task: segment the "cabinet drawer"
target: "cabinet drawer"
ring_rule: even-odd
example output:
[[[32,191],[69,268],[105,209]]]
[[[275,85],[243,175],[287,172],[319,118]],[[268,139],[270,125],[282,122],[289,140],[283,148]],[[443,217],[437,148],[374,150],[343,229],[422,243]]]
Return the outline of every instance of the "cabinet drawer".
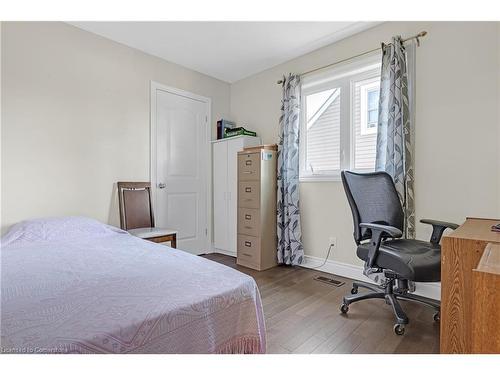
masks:
[[[238,207],[247,208],[260,208],[260,182],[256,181],[243,181],[239,182],[238,191]]]
[[[251,263],[257,266],[260,264],[260,238],[251,236],[243,235],[238,235],[237,248],[237,257],[243,261],[249,263]]]
[[[253,236],[260,236],[260,210],[258,209],[238,208],[238,233]]]
[[[249,154],[238,154],[238,177],[240,181],[256,180],[260,180],[260,153],[253,153]]]

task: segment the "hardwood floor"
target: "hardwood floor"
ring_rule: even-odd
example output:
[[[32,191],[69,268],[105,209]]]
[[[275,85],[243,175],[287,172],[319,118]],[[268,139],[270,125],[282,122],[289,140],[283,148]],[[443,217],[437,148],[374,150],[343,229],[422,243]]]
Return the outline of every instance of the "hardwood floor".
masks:
[[[348,315],[342,315],[339,310],[343,295],[350,293],[352,280],[346,278],[334,277],[346,283],[339,288],[312,279],[318,275],[329,275],[322,272],[298,267],[286,267],[280,266],[260,272],[236,265],[235,258],[220,254],[208,254],[204,257],[236,269],[253,277],[258,285],[261,294],[266,322],[267,338],[267,353],[273,354],[286,353],[439,353],[439,325],[432,320],[433,310],[424,306],[409,302],[400,302],[411,320],[404,336],[398,336],[393,333],[394,318],[391,308],[382,300],[372,300],[359,302],[351,305]]]

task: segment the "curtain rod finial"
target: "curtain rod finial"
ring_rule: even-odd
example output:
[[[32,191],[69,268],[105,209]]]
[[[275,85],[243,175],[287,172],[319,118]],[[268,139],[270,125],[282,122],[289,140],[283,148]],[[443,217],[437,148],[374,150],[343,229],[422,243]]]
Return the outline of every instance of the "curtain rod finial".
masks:
[[[419,37],[423,37],[427,35],[427,31],[423,31],[421,32],[416,36]]]

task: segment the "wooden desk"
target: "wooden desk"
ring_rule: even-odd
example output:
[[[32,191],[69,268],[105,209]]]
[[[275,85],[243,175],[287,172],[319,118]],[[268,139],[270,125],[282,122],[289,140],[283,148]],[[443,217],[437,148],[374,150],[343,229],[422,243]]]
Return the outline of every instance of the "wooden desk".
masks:
[[[440,353],[472,353],[472,338],[474,289],[473,280],[473,270],[477,268],[486,246],[490,243],[495,244],[500,244],[500,233],[493,232],[490,228],[493,224],[497,224],[500,220],[472,218],[467,218],[464,224],[450,234],[443,236],[441,252],[441,314]],[[491,332],[490,334],[500,335],[500,332]]]
[[[487,246],[476,269],[473,270],[473,311],[472,334],[472,353],[500,353],[500,244],[487,244]]]

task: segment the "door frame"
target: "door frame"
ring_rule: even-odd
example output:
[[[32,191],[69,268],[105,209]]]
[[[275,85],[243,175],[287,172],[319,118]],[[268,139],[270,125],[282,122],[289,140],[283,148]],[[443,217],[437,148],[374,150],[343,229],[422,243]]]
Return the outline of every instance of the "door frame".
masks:
[[[206,219],[207,227],[205,249],[206,252],[212,252],[212,206],[211,202],[212,190],[212,178],[211,167],[212,163],[211,142],[211,129],[209,125],[211,122],[211,98],[192,93],[188,91],[165,85],[152,80],[150,82],[150,177],[153,210],[156,211],[157,178],[156,173],[156,140],[157,136],[156,115],[157,111],[156,92],[159,90],[205,103],[206,109],[205,134],[206,136],[206,148],[205,152],[201,151],[201,155],[205,154],[206,158],[205,166],[206,176]]]

